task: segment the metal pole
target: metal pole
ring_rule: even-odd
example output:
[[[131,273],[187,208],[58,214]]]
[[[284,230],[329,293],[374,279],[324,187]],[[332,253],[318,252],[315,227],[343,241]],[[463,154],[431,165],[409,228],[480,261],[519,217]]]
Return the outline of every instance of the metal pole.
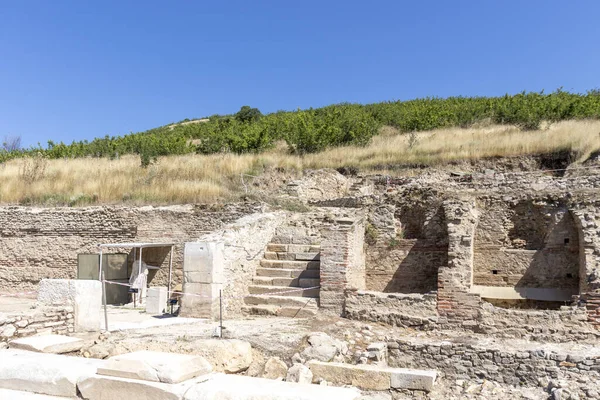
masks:
[[[219,290],[220,316],[220,330],[219,332],[221,340],[223,336],[223,327],[222,308],[222,290]]]
[[[102,270],[101,275],[102,280],[103,298],[104,311],[105,327],[105,331],[108,332],[108,325],[107,306],[106,285],[104,273]]]
[[[142,256],[142,252],[143,248],[141,246],[140,248],[139,254],[138,273],[138,279],[142,280],[141,279],[140,275],[141,275]],[[138,288],[138,293],[133,295],[136,296],[139,294],[140,298],[139,297],[140,303],[141,305],[142,303],[142,298],[141,296],[142,292],[142,288]],[[134,307],[135,309],[135,305],[134,303]]]
[[[103,251],[102,247],[100,247],[99,264],[98,275],[99,273],[99,280],[102,280],[102,267],[103,255]]]
[[[169,271],[168,290],[168,298],[171,298],[171,288],[172,276],[172,272],[173,252],[173,247],[175,246],[171,246],[170,254],[169,267]]]

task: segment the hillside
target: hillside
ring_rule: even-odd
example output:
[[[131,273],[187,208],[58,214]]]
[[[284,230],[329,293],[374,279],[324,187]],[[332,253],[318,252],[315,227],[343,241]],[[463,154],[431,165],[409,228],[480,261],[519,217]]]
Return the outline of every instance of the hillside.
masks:
[[[393,127],[395,132],[404,133],[428,131],[435,129],[458,127],[464,128],[487,124],[513,125],[525,130],[534,130],[541,127],[542,122],[554,122],[573,119],[600,118],[600,95],[597,89],[583,94],[575,94],[559,90],[552,93],[523,93],[498,97],[472,97],[430,98],[362,105],[358,104],[340,104],[319,108],[288,112],[282,111],[264,115],[257,109],[244,106],[237,114],[222,116],[212,116],[207,119],[187,120],[142,132],[123,136],[99,138],[67,144],[48,141],[48,146],[17,151],[0,153],[0,162],[25,156],[40,155],[49,159],[92,157],[118,158],[128,154],[140,155],[142,165],[147,166],[158,156],[193,154],[233,153],[237,154],[260,153],[271,149],[279,142],[285,141],[288,153],[300,155],[320,152],[334,147],[347,145],[364,146],[385,127]]]
[[[0,169],[0,203],[8,204],[80,205],[102,203],[167,204],[238,200],[249,195],[264,201],[271,201],[278,185],[298,177],[306,169],[334,168],[353,173],[384,173],[392,175],[413,174],[416,167],[421,174],[424,167],[455,170],[470,168],[469,163],[479,160],[488,160],[487,167],[501,166],[498,157],[518,157],[545,154],[567,154],[567,163],[581,163],[600,150],[600,120],[572,120],[552,123],[542,122],[540,129],[525,131],[522,127],[481,122],[468,128],[454,128],[438,129],[406,134],[391,126],[383,126],[366,146],[352,145],[327,149],[320,152],[301,155],[290,153],[284,141],[278,141],[272,149],[261,153],[237,154],[231,153],[174,155],[158,157],[157,161],[146,168],[142,167],[138,156],[128,155],[115,158],[77,158],[49,159],[41,155],[17,158],[3,163]],[[516,165],[517,169],[532,168],[526,165]]]

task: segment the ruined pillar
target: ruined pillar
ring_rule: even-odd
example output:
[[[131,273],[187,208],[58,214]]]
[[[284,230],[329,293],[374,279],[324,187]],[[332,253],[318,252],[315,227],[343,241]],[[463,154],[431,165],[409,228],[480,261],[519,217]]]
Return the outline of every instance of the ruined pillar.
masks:
[[[219,318],[219,292],[223,289],[224,281],[224,242],[190,242],[185,244],[184,251],[183,280],[183,295],[181,299],[181,316],[188,317],[215,319]]]
[[[320,307],[340,315],[343,313],[345,294],[346,289],[364,290],[366,286],[365,257],[364,250],[364,238],[365,228],[364,215],[351,218],[338,218],[331,221],[322,228],[322,235],[320,265]]]
[[[600,211],[597,204],[590,205],[574,205],[571,211],[578,229],[580,250],[580,273],[579,271],[580,283],[579,287],[580,299],[585,303],[588,315],[588,320],[591,324],[600,329],[600,223]]]
[[[474,200],[449,200],[444,202],[443,206],[447,223],[448,235],[448,263],[440,268],[438,272],[438,313],[441,318],[452,324],[474,325],[477,317],[480,303],[480,296],[470,292],[473,279],[473,252],[474,236],[478,218]]]

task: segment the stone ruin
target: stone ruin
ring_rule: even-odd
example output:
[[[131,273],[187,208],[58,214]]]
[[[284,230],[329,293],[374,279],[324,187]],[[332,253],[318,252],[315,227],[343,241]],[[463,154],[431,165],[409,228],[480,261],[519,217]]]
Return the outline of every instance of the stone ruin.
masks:
[[[392,178],[384,176],[345,177],[334,171],[310,172],[305,180],[292,181],[280,195],[306,203],[310,211],[298,212],[273,209],[262,203],[245,203],[214,206],[133,207],[115,206],[91,207],[85,209],[1,207],[0,292],[15,292],[35,289],[41,278],[75,278],[77,254],[92,252],[99,242],[156,241],[176,242],[174,280],[186,292],[206,295],[202,300],[182,296],[180,316],[219,319],[219,292],[224,293],[223,314],[227,319],[254,317],[315,318],[330,316],[407,330],[410,334],[393,333],[353,360],[307,360],[305,367],[323,380],[375,390],[394,390],[394,368],[418,368],[438,371],[444,379],[487,380],[513,386],[545,384],[549,393],[561,393],[560,381],[596,382],[569,392],[575,397],[578,390],[591,399],[600,396],[600,353],[594,351],[583,354],[559,347],[573,342],[595,347],[600,341],[600,210],[600,175],[569,173],[554,177],[542,171],[500,172],[486,170],[481,173],[455,174],[434,171],[409,178]],[[213,246],[209,258],[202,263],[185,263],[184,244]],[[522,341],[519,348],[505,348],[501,345],[468,339],[469,337]],[[167,286],[164,267],[152,277],[151,286]],[[5,341],[12,336],[26,336],[26,326],[4,334]],[[168,262],[158,254],[147,254],[156,265]],[[71,333],[74,329],[67,323],[55,332]],[[358,382],[382,379],[381,387]],[[329,192],[319,179],[334,187]]]

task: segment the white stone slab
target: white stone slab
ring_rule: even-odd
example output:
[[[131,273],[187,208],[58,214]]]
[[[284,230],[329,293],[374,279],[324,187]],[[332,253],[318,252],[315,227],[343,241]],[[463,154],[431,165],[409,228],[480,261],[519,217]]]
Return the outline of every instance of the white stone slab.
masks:
[[[431,391],[437,377],[437,371],[428,370],[415,370],[411,369],[395,368],[391,375],[391,388],[402,389]]]
[[[307,384],[292,383],[237,375],[214,374],[206,381],[193,386],[185,393],[184,400],[321,400],[325,399],[336,400],[353,400],[360,398],[360,392],[354,388],[344,388]]]
[[[48,279],[44,279],[40,281],[37,300],[40,305],[66,305],[74,307],[74,322],[76,331],[99,331],[101,326],[102,285],[100,281],[88,280]]]
[[[340,363],[314,361],[310,361],[308,365],[313,373],[313,382],[322,379],[340,385],[350,385],[368,390],[388,390],[391,388],[431,391],[437,375],[436,371],[428,370],[420,370],[384,367],[375,365],[356,365]]]
[[[94,375],[79,382],[78,387],[80,392],[84,399],[97,400],[129,399],[136,400],[181,400],[186,392],[194,385],[202,381],[207,379],[207,375],[176,384],[172,384],[117,377],[98,375]]]
[[[95,374],[97,367],[105,361],[51,354],[37,353],[19,350],[4,350],[0,357],[0,389],[24,390],[41,394],[66,397],[77,397],[77,391],[76,386],[79,381]]]
[[[34,393],[25,391],[21,391],[6,389],[0,389],[0,399],[7,400],[77,400],[77,397],[61,397],[39,394]]]
[[[79,351],[85,343],[82,339],[75,338],[67,336],[50,334],[50,335],[33,336],[29,337],[21,338],[14,340],[9,343],[9,348],[45,353],[51,353],[58,354]]]
[[[104,365],[98,368],[97,374],[102,375],[173,384],[177,383],[210,373],[212,371],[212,367],[202,356],[150,351],[141,351],[115,356],[108,359]]]
[[[153,315],[163,314],[167,306],[168,295],[168,291],[167,287],[150,287],[147,292],[146,305],[146,313]]]

